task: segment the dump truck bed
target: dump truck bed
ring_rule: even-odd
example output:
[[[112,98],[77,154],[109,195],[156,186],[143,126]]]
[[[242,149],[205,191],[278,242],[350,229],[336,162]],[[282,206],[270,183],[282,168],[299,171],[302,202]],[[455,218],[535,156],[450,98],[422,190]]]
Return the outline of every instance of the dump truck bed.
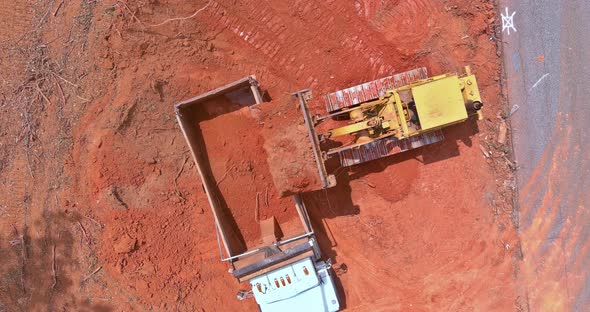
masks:
[[[250,76],[183,102],[176,105],[177,117],[199,173],[204,190],[207,195],[218,233],[226,253],[221,257],[232,263],[236,278],[250,278],[252,274],[272,268],[274,262],[280,262],[293,258],[314,255],[311,245],[301,244],[313,234],[302,204],[296,205],[291,198],[276,188],[266,152],[276,153],[280,149],[280,145],[296,138],[296,136],[285,137],[279,136],[274,138],[269,131],[264,139],[264,115],[260,104],[261,97],[254,77]],[[269,218],[276,218],[279,228],[277,235],[281,245],[286,251],[295,248],[284,255],[277,254],[272,263],[257,263],[267,258],[268,253],[259,248],[269,245],[263,239],[260,223]],[[265,146],[264,141],[272,142],[271,146]],[[274,107],[273,102],[264,104]],[[299,239],[288,241],[294,237]]]

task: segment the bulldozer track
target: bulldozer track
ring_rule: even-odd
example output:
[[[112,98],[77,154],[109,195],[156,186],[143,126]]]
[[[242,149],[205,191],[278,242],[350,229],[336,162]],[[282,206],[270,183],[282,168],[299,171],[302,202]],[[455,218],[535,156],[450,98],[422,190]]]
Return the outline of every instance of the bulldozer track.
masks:
[[[326,111],[330,113],[381,97],[385,95],[386,91],[401,87],[415,81],[428,78],[427,68],[423,67],[417,69],[381,78],[344,89],[321,96]]]
[[[272,61],[273,65],[292,76],[307,87],[315,87],[319,85],[319,81],[326,78],[312,75],[309,66],[304,65],[309,55],[327,44],[310,35],[313,30],[331,34],[328,40],[336,41],[341,48],[345,55],[345,61],[354,61],[358,64],[361,60],[361,66],[368,69],[372,78],[379,75],[394,72],[394,67],[384,57],[385,53],[374,43],[380,40],[369,40],[377,35],[371,30],[354,21],[355,17],[349,10],[336,8],[336,12],[319,3],[307,1],[296,1],[290,8],[290,14],[280,11],[279,4],[255,2],[256,11],[248,14],[239,14],[233,13],[232,8],[216,1],[212,1],[208,14],[215,28],[221,27],[228,30],[252,48],[265,56]],[[293,28],[287,26],[291,24],[297,24],[303,28],[311,29],[305,33],[298,32],[294,33],[288,30]],[[256,25],[250,22],[248,18],[250,14],[258,16],[260,23]]]
[[[444,136],[441,130],[439,130],[432,132],[418,135],[405,139],[399,140],[394,137],[390,137],[367,143],[362,145],[339,151],[340,162],[342,167],[347,167],[367,162],[413,149],[438,142],[443,140]]]

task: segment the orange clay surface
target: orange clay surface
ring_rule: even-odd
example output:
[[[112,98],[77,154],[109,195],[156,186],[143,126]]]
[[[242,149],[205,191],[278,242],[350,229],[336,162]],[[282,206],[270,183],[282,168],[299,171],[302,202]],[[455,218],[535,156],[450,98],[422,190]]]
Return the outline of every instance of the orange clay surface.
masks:
[[[516,284],[520,245],[511,219],[513,189],[508,157],[509,147],[497,143],[498,116],[504,108],[500,84],[500,64],[495,41],[490,39],[498,22],[494,1],[468,0],[364,1],[229,1],[225,0],[199,1],[64,1],[0,2],[0,311],[257,311],[255,300],[237,301],[234,294],[248,285],[239,285],[220,261],[213,217],[186,143],[175,120],[173,104],[253,73],[269,97],[276,100],[302,88],[311,88],[319,94],[425,65],[431,75],[460,70],[470,64],[480,84],[486,119],[445,128],[446,141],[339,172],[336,188],[303,194],[325,256],[333,259],[343,309],[350,311],[513,311],[523,305]],[[282,223],[295,224],[298,217],[289,198],[281,199],[269,168],[269,128],[239,110],[227,115],[213,110],[215,117],[202,124],[206,143],[212,153],[211,168],[233,210],[244,239],[256,244],[261,237],[256,219],[274,216]],[[256,192],[260,193],[260,215],[255,214]]]

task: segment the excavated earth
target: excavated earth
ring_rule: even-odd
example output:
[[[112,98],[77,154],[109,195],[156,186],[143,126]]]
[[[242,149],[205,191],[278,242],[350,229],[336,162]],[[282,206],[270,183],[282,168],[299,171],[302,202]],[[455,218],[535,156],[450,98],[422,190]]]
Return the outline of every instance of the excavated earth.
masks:
[[[173,104],[253,73],[269,99],[281,99],[298,90],[308,88],[319,94],[425,65],[432,76],[472,65],[485,102],[484,120],[456,125],[444,130],[446,141],[339,172],[337,188],[304,194],[325,258],[333,258],[339,295],[346,311],[523,311],[523,297],[518,286],[518,263],[522,256],[512,217],[513,181],[509,139],[503,140],[502,117],[506,116],[501,89],[495,1],[478,0],[240,1],[220,0],[200,1],[158,0],[0,2],[0,311],[170,311],[257,311],[255,300],[237,301],[235,292],[248,286],[238,284],[220,260],[212,213],[187,145],[175,120]],[[302,132],[303,127],[278,105],[267,111],[269,122],[265,125],[237,110],[229,115],[212,107],[202,125],[212,170],[245,239],[256,241],[260,234],[257,221],[275,215],[281,223],[290,224],[298,220],[290,200],[280,198],[284,188],[271,174],[273,157],[308,157],[310,152],[296,143],[281,124]],[[291,183],[304,189],[318,181],[302,180]],[[283,177],[298,176],[285,171]]]

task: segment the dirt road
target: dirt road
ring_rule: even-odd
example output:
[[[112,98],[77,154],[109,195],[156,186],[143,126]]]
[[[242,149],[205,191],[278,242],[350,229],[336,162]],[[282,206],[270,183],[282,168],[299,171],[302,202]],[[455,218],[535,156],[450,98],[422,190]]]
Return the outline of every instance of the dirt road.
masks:
[[[587,1],[502,1],[501,11],[510,17],[513,13],[514,28],[511,34],[505,29],[504,59],[511,105],[519,105],[519,109],[512,117],[516,158],[522,168],[518,172],[520,219],[524,258],[523,267],[523,286],[527,293],[530,311],[585,311],[590,303],[590,282],[588,264],[588,256],[590,225],[589,196],[585,190],[590,186],[588,148],[590,144],[590,136],[583,130],[590,116],[590,110],[584,101],[589,97],[586,82],[590,77],[590,69],[587,64],[590,59],[590,39],[587,32],[589,26],[590,6]]]

